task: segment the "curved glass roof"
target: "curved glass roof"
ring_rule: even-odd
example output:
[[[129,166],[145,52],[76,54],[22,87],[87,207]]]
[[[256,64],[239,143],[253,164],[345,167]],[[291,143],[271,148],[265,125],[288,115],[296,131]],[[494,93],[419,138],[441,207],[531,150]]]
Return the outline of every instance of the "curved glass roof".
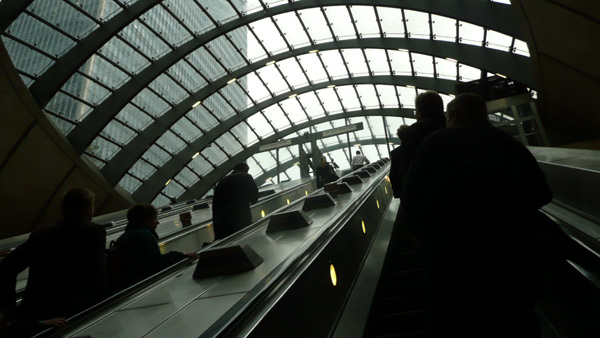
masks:
[[[387,156],[398,125],[413,123],[414,98],[422,90],[437,90],[448,103],[456,83],[498,73],[532,86],[527,47],[513,23],[510,6],[493,2],[462,0],[435,7],[436,1],[420,4],[409,1],[327,1],[201,0],[144,0],[52,1],[36,0],[14,14],[15,19],[1,35],[17,69],[36,100],[80,154],[98,166],[109,182],[123,187],[138,200],[166,204],[168,197],[200,197],[237,162],[246,160],[259,184],[275,179],[276,151],[257,153],[259,145],[362,121],[365,130],[317,141],[341,168],[349,167],[348,145],[361,148],[371,160]],[[299,179],[297,146],[280,149],[279,158],[283,168],[280,179]]]

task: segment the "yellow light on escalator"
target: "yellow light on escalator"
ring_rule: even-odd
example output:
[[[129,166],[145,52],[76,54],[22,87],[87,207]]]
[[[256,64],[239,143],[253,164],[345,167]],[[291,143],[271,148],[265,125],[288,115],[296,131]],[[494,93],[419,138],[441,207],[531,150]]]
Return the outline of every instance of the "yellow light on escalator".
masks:
[[[265,217],[266,214],[264,210],[261,210],[261,216],[264,217]]]
[[[330,275],[331,281],[334,287],[335,286],[337,285],[337,277],[335,269],[333,264],[330,264]]]
[[[378,200],[376,197],[376,200],[377,208],[380,209],[380,205]]]
[[[366,229],[364,220],[361,220],[362,226],[362,230],[365,235],[366,233]]]
[[[308,195],[308,191],[306,189],[305,191],[305,195]]]
[[[388,193],[387,187],[384,187],[385,191],[386,196]]]
[[[290,198],[286,199],[287,204],[290,204],[290,199],[288,199]]]

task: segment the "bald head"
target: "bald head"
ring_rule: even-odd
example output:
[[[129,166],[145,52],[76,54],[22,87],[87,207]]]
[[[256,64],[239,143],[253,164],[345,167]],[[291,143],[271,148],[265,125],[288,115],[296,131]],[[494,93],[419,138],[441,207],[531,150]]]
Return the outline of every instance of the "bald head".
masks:
[[[437,92],[433,91],[427,91],[418,95],[415,100],[416,116],[417,120],[424,118],[428,118],[438,116],[442,116],[444,108],[443,105],[443,101],[441,97]]]
[[[465,93],[459,95],[452,101],[448,104],[447,113],[447,125],[450,126],[478,124],[487,122],[487,109],[485,101],[482,97],[477,94],[471,93]]]

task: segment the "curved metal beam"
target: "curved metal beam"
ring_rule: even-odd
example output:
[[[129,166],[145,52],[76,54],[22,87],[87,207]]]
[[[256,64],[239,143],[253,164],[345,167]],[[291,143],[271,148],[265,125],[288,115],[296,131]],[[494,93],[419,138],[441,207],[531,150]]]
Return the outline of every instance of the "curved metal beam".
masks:
[[[4,32],[21,13],[34,1],[32,0],[28,0],[12,1],[6,0],[1,2],[0,3],[0,33]]]
[[[160,75],[182,58],[211,41],[228,32],[257,20],[293,11],[316,7],[347,5],[359,5],[404,8],[433,13],[480,25],[516,37],[520,38],[521,34],[517,26],[511,24],[514,20],[510,6],[476,0],[461,0],[450,2],[442,0],[417,1],[405,0],[397,0],[393,1],[385,0],[306,0],[287,3],[247,15],[228,22],[192,39],[176,48],[151,64],[124,84],[98,106],[78,125],[71,132],[67,138],[78,153],[82,154],[100,132],[118,113],[129,102],[144,88]]]
[[[496,50],[475,46],[435,40],[392,38],[367,38],[328,42],[300,48],[290,51],[286,51],[271,57],[267,60],[279,61],[308,53],[312,49],[325,50],[361,48],[396,49],[408,49],[415,52],[440,57],[448,57],[458,60],[462,63],[484,70],[500,73],[529,86],[533,85],[533,79],[529,58]],[[202,88],[180,102],[158,118],[142,132],[137,135],[114,156],[102,169],[102,173],[111,184],[116,185],[129,169],[149,147],[158,139],[174,124],[187,113],[195,102],[204,101],[211,95],[225,86],[231,78],[240,78],[265,66],[262,62],[245,66],[224,77],[222,77]]]
[[[390,116],[397,117],[414,118],[414,110],[403,108],[390,108],[388,109],[375,109],[351,111],[322,117],[307,121],[278,132],[247,148],[224,163],[210,173],[200,181],[190,188],[195,196],[201,196],[213,186],[223,175],[227,174],[236,163],[243,160],[256,153],[261,145],[268,144],[277,141],[290,134],[320,123],[341,119],[365,116]],[[140,186],[133,194],[133,198],[139,202],[150,202],[159,194],[165,183],[168,179],[172,178],[192,160],[193,153],[186,157],[173,158],[163,165]],[[240,154],[247,154],[240,159]],[[214,181],[211,181],[210,177],[214,177]]]
[[[265,182],[267,178],[277,176],[277,167],[274,167],[256,178],[254,179],[258,186],[260,186],[263,184],[258,182]],[[360,139],[361,145],[367,145],[386,144],[386,138],[371,138],[369,139]],[[345,149],[348,145],[344,143],[336,143],[334,144],[320,149],[321,152],[325,154],[325,153],[341,149]],[[297,163],[297,158],[291,157],[293,158],[280,164],[280,171],[283,173],[289,168],[293,166],[296,161]]]
[[[36,101],[41,108],[45,107],[52,98],[76,70],[80,68],[91,56],[114,36],[132,22],[153,7],[164,0],[141,0],[136,2],[132,5],[123,9],[119,13],[81,40],[71,49],[61,57],[36,80],[29,88]]]

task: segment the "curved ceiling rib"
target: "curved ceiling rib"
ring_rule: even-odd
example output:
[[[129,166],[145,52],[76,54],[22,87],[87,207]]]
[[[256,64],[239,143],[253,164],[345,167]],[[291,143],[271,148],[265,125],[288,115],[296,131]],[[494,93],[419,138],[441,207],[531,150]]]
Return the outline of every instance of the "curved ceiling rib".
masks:
[[[363,48],[404,49],[427,55],[452,58],[470,66],[485,70],[499,72],[511,78],[531,86],[532,77],[529,57],[509,54],[501,51],[475,46],[435,40],[409,40],[401,38],[365,38],[328,42],[300,48],[278,54],[269,58],[270,61],[279,61],[308,53],[312,49],[317,49],[321,51],[336,49]],[[102,172],[111,184],[116,185],[121,178],[150,145],[154,142],[184,115],[189,111],[195,102],[202,101],[226,85],[231,78],[240,78],[263,67],[265,63],[252,63],[233,72],[207,85],[180,102],[156,120],[128,143],[102,168]]]
[[[277,176],[277,169],[276,167],[266,171],[259,176],[254,178],[258,185],[260,185],[260,182],[265,182],[267,178]],[[293,166],[299,159],[293,155],[292,158],[280,164],[280,169],[281,173],[285,172],[289,168]],[[343,149],[347,147],[347,145],[342,143],[334,143],[336,144],[319,149],[324,153],[331,152],[336,150]],[[385,143],[387,140],[384,138],[373,138],[369,139],[365,139],[361,140],[361,145],[373,145]]]
[[[110,19],[77,43],[74,47],[61,57],[32,84],[29,89],[40,107],[45,107],[46,105],[75,71],[82,65],[101,47],[130,23],[138,18],[147,11],[164,0],[140,0],[130,6],[124,8],[121,12]]]
[[[238,154],[237,154],[214,170],[225,175],[232,169],[235,164],[246,159],[256,153],[261,145],[272,143],[293,133],[318,124],[330,121],[355,117],[368,116],[390,116],[397,117],[414,118],[414,109],[400,108],[390,108],[388,109],[373,109],[352,111],[326,116],[307,121],[278,132],[249,147]],[[158,195],[168,179],[170,179],[186,165],[191,159],[196,150],[186,152],[187,157],[179,156],[183,151],[163,165],[134,192],[133,197],[138,201],[150,202]],[[209,180],[213,174],[212,172],[191,188],[195,191],[194,196],[201,196],[212,187],[221,176],[217,177],[214,181]],[[238,155],[245,154],[243,158]]]
[[[307,0],[284,4],[234,19],[219,26],[182,44],[151,64],[116,90],[90,113],[67,137],[77,152],[81,155],[107,124],[117,115],[119,111],[153,80],[162,74],[171,66],[190,53],[222,35],[228,32],[257,20],[292,11],[315,7],[347,5],[359,5],[403,8],[424,11],[474,23],[516,37],[522,36],[518,28],[510,24],[512,17],[511,9],[506,6],[489,2],[483,2],[475,0],[465,0],[449,3],[442,0],[433,0],[425,3],[410,1],[385,1],[381,0],[363,1],[353,1],[331,0],[311,1]],[[72,69],[70,74],[76,70]]]

